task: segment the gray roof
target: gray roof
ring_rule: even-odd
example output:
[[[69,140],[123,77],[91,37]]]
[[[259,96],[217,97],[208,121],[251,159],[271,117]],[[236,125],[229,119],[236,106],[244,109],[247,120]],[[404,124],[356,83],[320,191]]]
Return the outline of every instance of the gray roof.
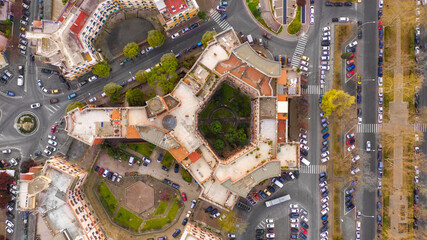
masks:
[[[270,161],[259,167],[251,173],[237,181],[233,183],[229,178],[221,184],[231,191],[239,195],[239,196],[246,197],[250,190],[260,182],[266,179],[274,177],[280,176],[281,172],[281,165],[280,161]]]
[[[176,127],[177,123],[176,117],[171,115],[168,115],[164,117],[162,121],[162,124],[165,129],[171,130]]]
[[[241,45],[233,50],[234,53],[240,60],[245,62],[249,65],[257,69],[257,70],[270,77],[276,77],[276,78],[281,76],[281,67],[280,62],[271,60],[265,58],[260,56],[249,44],[250,43],[246,42],[245,43]]]
[[[180,145],[173,137],[159,129],[149,126],[138,126],[136,127],[141,138],[157,146],[166,150],[170,150],[170,149],[179,147]]]

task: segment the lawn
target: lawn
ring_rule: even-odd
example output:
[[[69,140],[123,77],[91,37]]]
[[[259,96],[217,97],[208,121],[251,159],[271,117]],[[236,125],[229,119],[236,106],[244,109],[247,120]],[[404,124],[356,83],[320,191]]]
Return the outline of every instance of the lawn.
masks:
[[[212,118],[214,119],[219,118],[228,118],[233,117],[233,113],[227,109],[222,108],[217,110],[212,114]]]
[[[146,222],[142,230],[159,229],[161,228],[172,221],[175,217],[180,207],[180,205],[177,199],[175,199],[166,217],[162,218],[151,219],[147,221]]]
[[[287,29],[288,33],[293,35],[299,32],[302,26],[301,19],[301,8],[302,7],[298,6],[296,16],[294,19],[289,25]]]
[[[150,157],[153,150],[156,146],[154,144],[146,142],[146,143],[128,144],[127,143],[127,147],[128,147],[133,150],[149,158]]]
[[[169,204],[168,201],[161,201],[159,204],[159,205],[156,210],[154,215],[162,215],[166,210]]]
[[[138,231],[139,227],[142,223],[143,220],[134,214],[122,207],[121,206],[115,218],[114,217],[114,221],[125,227],[129,228],[135,231]]]
[[[161,164],[166,167],[169,168],[171,168],[173,161],[175,160],[173,156],[168,152],[166,152],[166,153],[161,161]]]
[[[101,196],[101,201],[105,209],[106,208],[110,214],[114,214],[114,212],[118,205],[118,202],[114,196],[111,191],[108,187],[105,182],[100,182],[102,183],[98,186],[98,190]]]
[[[188,172],[187,170],[183,169],[181,169],[181,173],[183,180],[187,182],[191,182],[192,181],[192,177]]]
[[[212,101],[210,101],[206,106],[203,111],[202,111],[200,115],[200,119],[206,119],[208,118],[211,111],[217,107],[217,105]]]

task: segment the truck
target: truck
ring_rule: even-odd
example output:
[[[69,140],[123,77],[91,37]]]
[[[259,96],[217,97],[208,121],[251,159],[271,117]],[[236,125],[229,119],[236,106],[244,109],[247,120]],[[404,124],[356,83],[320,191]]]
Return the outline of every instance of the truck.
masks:
[[[253,39],[251,35],[247,35],[247,38],[250,45],[253,45],[254,43]]]
[[[266,207],[270,207],[276,205],[290,200],[291,199],[289,194],[269,201],[265,201]]]

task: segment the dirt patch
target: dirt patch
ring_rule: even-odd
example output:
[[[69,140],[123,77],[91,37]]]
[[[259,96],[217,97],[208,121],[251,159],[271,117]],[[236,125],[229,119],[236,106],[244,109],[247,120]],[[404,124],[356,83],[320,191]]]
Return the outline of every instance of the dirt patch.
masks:
[[[344,43],[351,35],[353,26],[348,24],[344,24],[346,25],[335,25],[334,32],[335,30],[334,39],[334,73],[333,88],[336,89],[341,89],[341,81],[342,75],[341,77],[342,69],[342,60],[341,56],[342,52],[342,48]]]
[[[298,135],[300,131],[298,130],[301,128],[307,129],[308,125],[307,126],[307,122],[308,104],[307,97],[305,94],[305,96],[290,98],[289,101],[289,125],[289,129],[288,127],[289,132],[288,137],[292,140],[298,141],[299,137]],[[318,106],[314,106],[312,107],[316,107]]]
[[[140,181],[139,181],[126,188],[125,192],[126,200],[126,205],[129,209],[135,211],[133,212],[141,213],[154,206],[154,192],[153,188]]]
[[[52,0],[52,4],[51,15],[52,20],[57,20],[59,17],[62,11],[65,6],[62,2],[62,0]]]

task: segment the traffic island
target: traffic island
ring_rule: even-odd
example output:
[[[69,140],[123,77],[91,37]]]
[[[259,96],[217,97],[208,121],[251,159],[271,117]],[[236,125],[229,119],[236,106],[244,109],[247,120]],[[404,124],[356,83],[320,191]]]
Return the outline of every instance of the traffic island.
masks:
[[[34,114],[30,113],[22,113],[17,119],[16,124],[16,128],[19,133],[25,135],[31,135],[35,133],[38,128],[38,120],[36,116]]]

